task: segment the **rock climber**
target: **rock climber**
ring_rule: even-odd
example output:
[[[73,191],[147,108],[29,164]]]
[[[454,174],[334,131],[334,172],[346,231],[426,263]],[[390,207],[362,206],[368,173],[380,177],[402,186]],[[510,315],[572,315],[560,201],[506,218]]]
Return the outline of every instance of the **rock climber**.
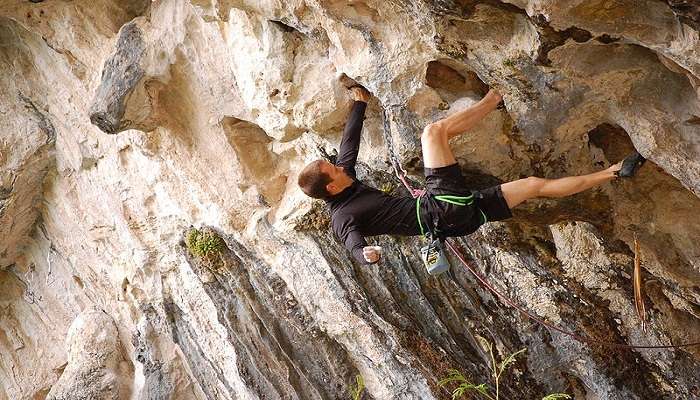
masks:
[[[622,161],[603,170],[585,175],[551,179],[530,177],[509,182],[481,190],[470,190],[449,145],[449,139],[468,131],[498,106],[502,99],[500,94],[492,89],[476,104],[426,126],[421,135],[421,142],[424,167],[426,193],[417,199],[407,196],[392,196],[366,185],[357,179],[355,167],[359,149],[364,116],[370,94],[365,88],[355,85],[349,89],[354,100],[349,118],[346,124],[335,165],[323,159],[314,161],[305,166],[298,178],[298,184],[305,194],[311,197],[325,200],[330,209],[332,230],[359,262],[372,264],[378,262],[381,256],[380,247],[367,245],[365,237],[386,234],[413,236],[433,233],[441,238],[468,235],[485,223],[510,218],[512,209],[527,200],[539,197],[563,197],[575,194],[619,177],[632,177],[645,160],[637,151]]]

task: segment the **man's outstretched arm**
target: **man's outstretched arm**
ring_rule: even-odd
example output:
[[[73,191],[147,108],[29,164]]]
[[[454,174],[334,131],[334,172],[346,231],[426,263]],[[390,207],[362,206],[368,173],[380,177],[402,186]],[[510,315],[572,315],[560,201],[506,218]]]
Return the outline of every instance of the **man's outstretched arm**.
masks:
[[[341,241],[350,252],[356,260],[362,264],[373,264],[380,260],[380,255],[374,246],[368,246],[364,237],[360,232],[352,217],[344,217],[332,220],[332,228],[334,232]]]
[[[343,167],[346,173],[355,178],[355,166],[359,150],[362,129],[366,106],[369,99],[369,92],[365,89],[361,87],[352,87],[352,95],[355,100],[350,115],[346,124],[341,142],[336,165]]]

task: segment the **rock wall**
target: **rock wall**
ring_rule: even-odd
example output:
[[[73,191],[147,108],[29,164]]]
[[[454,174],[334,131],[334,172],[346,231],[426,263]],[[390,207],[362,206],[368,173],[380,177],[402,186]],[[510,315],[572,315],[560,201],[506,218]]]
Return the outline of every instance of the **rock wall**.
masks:
[[[700,348],[623,350],[583,343],[533,323],[489,293],[454,259],[450,275],[428,277],[418,256],[418,238],[380,237],[371,240],[384,247],[384,262],[372,267],[357,265],[331,235],[323,205],[302,196],[295,177],[304,164],[334,151],[351,102],[338,77],[343,73],[371,90],[358,170],[362,180],[396,194],[407,194],[391,174],[388,145],[417,182],[422,178],[419,136],[423,126],[477,101],[489,85],[504,93],[506,108],[492,113],[474,130],[453,140],[453,149],[475,189],[531,175],[553,178],[596,171],[636,148],[649,160],[635,180],[615,182],[566,199],[532,201],[518,208],[512,221],[488,224],[458,242],[473,265],[516,302],[556,325],[607,341],[661,345],[700,341],[700,150],[698,90],[700,75],[700,14],[692,2],[669,0],[552,1],[548,0],[419,1],[75,0],[8,0],[0,8],[0,399],[348,399],[357,375],[364,377],[366,399],[448,399],[450,390],[436,383],[455,367],[473,382],[492,384],[484,338],[492,344],[499,359],[523,347],[528,349],[501,383],[501,398],[539,398],[554,391],[589,399],[700,399]],[[631,281],[634,235],[639,240],[649,321],[645,332],[635,312]],[[188,232],[194,227],[221,239],[215,258],[193,254]],[[382,109],[387,111],[388,132],[383,129]]]

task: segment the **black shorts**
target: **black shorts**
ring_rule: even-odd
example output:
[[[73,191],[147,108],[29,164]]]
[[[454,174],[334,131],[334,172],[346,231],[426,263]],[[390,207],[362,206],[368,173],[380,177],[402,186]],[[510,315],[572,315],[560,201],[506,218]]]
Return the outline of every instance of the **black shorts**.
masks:
[[[454,236],[466,234],[473,232],[483,223],[504,220],[513,216],[503,196],[501,185],[494,186],[481,190],[467,190],[467,184],[461,172],[460,166],[456,163],[449,166],[437,168],[425,168],[426,184],[426,190],[430,196],[426,200],[429,216],[438,219],[438,228],[447,235]],[[445,195],[463,197],[468,205],[462,206],[437,199]]]

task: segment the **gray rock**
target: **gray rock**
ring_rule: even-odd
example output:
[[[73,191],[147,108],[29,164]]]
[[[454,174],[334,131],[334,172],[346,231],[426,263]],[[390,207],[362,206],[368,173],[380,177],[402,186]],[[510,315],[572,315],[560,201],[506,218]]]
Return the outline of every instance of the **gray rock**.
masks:
[[[90,121],[106,133],[113,134],[128,128],[131,122],[123,120],[127,101],[129,96],[144,77],[144,71],[141,64],[145,49],[142,31],[136,23],[131,22],[121,27],[114,54],[105,63],[102,73],[101,81],[94,98],[90,110]]]

